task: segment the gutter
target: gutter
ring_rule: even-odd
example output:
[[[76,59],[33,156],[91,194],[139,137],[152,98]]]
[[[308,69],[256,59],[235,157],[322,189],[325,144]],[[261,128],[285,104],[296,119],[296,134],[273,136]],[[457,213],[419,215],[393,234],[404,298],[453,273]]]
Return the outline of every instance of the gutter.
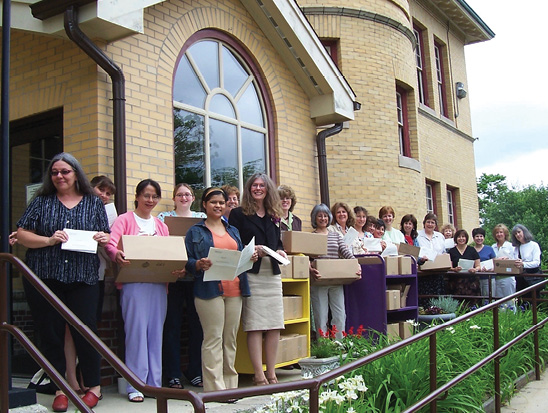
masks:
[[[335,135],[341,132],[343,128],[343,123],[336,123],[333,127],[323,130],[317,134],[316,139],[318,158],[320,189],[320,194],[321,202],[329,207],[330,207],[329,190],[327,166],[326,148],[326,144],[325,142],[328,137]]]
[[[64,16],[64,22],[65,30],[69,38],[82,50],[98,64],[110,77],[112,82],[113,104],[113,146],[114,168],[114,180],[117,190],[117,195],[115,198],[115,205],[119,214],[127,211],[127,190],[126,167],[126,133],[125,126],[126,122],[125,111],[125,80],[122,70],[96,45],[82,32],[78,25],[77,12],[74,5],[70,5],[65,11]]]

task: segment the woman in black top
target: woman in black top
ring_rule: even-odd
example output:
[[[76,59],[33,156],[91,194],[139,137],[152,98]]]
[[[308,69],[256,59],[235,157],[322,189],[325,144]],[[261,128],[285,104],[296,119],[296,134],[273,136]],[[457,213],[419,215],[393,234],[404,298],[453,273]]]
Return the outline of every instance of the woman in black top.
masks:
[[[452,263],[451,271],[459,272],[463,269],[459,264],[459,260],[461,259],[474,260],[473,267],[467,271],[471,273],[474,273],[480,270],[480,258],[478,252],[472,247],[468,245],[469,235],[465,230],[461,229],[455,233],[454,239],[456,246],[450,249],[449,252]]]
[[[284,328],[281,273],[279,267],[278,262],[266,254],[262,246],[265,246],[286,257],[281,240],[281,235],[279,223],[282,212],[279,195],[272,181],[266,174],[256,173],[247,181],[242,195],[241,206],[231,211],[228,222],[239,230],[242,242],[246,245],[254,238],[259,259],[247,273],[251,296],[243,298],[242,322],[243,330],[247,332],[247,340],[249,355],[254,371],[254,384],[259,385],[277,382],[275,371],[275,362],[280,334],[280,330]],[[265,337],[266,375],[262,367],[262,350],[263,332]]]
[[[62,153],[55,156],[49,164],[41,187],[17,224],[18,229],[17,236],[18,242],[28,248],[25,261],[32,271],[93,331],[97,334],[96,317],[99,294],[98,278],[99,260],[97,254],[71,251],[62,249],[61,245],[68,241],[69,237],[65,229],[95,231],[93,238],[102,247],[110,240],[108,220],[102,201],[95,195],[78,161],[69,153]],[[64,351],[65,329],[65,321],[29,283],[24,281],[25,290],[41,342],[41,350],[61,375],[65,374],[66,365]],[[94,407],[101,397],[100,382],[100,356],[86,340],[71,327],[71,331],[79,360],[85,387],[89,389],[83,398],[84,402],[90,407]],[[58,389],[53,404],[53,411],[66,411],[68,407],[68,398]]]

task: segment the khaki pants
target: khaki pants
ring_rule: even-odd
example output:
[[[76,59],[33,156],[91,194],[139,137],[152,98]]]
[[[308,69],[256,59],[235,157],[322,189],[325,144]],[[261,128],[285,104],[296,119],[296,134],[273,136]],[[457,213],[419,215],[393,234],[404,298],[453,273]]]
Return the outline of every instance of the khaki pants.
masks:
[[[238,375],[234,366],[236,354],[236,339],[239,326],[242,306],[242,297],[228,297],[221,296],[211,299],[195,298],[195,306],[202,325],[204,337],[202,345],[202,377],[205,391],[221,390],[238,387]]]

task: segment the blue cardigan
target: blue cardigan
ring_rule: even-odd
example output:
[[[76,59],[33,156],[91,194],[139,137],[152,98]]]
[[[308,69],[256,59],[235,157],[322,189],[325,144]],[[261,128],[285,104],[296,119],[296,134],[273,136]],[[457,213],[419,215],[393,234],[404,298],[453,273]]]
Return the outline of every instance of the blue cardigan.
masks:
[[[201,221],[190,228],[187,233],[185,239],[188,261],[185,267],[187,271],[194,276],[194,295],[201,299],[211,299],[224,294],[221,281],[203,281],[204,271],[196,271],[196,262],[200,259],[208,256],[210,247],[213,247],[213,237],[210,231],[205,225],[205,221]],[[228,233],[237,243],[239,252],[243,249],[238,230],[224,221],[223,222]],[[247,274],[244,272],[238,276],[240,283],[240,288],[242,296],[250,296],[250,291],[247,278]]]

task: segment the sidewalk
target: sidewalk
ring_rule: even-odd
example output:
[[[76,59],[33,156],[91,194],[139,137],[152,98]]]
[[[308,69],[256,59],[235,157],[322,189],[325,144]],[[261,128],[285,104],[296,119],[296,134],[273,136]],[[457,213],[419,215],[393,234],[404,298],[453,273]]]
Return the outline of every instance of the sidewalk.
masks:
[[[156,399],[146,397],[143,403],[130,403],[127,398],[126,394],[119,394],[117,386],[111,386],[103,388],[104,397],[93,410],[97,413],[151,413],[156,412]],[[256,407],[260,407],[270,403],[270,395],[264,395],[247,398],[240,400],[234,404],[219,403],[213,402],[205,404],[208,412],[217,413],[232,413],[250,409]],[[9,413],[41,413],[52,412],[51,407],[54,396],[37,393],[37,405],[22,407],[14,409],[10,409]],[[187,413],[194,412],[192,405],[185,401],[172,400],[168,402],[168,412]],[[299,369],[289,370],[276,369],[276,373],[280,382],[287,381],[299,380],[301,372]],[[240,375],[240,387],[248,387],[252,385],[251,379],[252,375]],[[29,380],[13,379],[13,387],[26,387]],[[200,393],[203,389],[192,386],[188,382],[184,382],[185,389],[194,391]],[[76,408],[70,401],[68,411],[69,413],[76,412]]]
[[[501,413],[543,413],[548,411],[548,376],[545,372],[541,374],[541,381],[531,380],[514,395],[511,400],[509,405],[505,406],[501,409]]]

